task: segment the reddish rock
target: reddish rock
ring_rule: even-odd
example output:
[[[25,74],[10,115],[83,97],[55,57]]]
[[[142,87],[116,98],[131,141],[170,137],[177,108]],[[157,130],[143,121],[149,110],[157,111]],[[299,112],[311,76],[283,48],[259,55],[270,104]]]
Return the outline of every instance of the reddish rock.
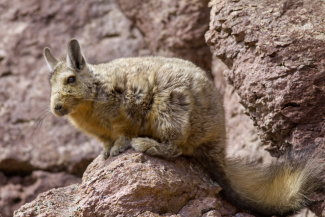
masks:
[[[178,158],[172,161],[167,161],[163,159],[150,157],[130,150],[131,154],[127,155],[123,154],[116,158],[111,158],[106,162],[99,156],[88,168],[83,177],[83,182],[80,187],[78,192],[81,197],[77,204],[82,207],[79,214],[83,216],[92,216],[98,214],[104,214],[108,216],[115,216],[119,214],[126,216],[135,216],[145,211],[149,211],[160,214],[169,213],[176,213],[189,201],[197,198],[203,199],[217,195],[221,189],[206,174],[202,173],[202,168],[198,167],[196,162],[187,163],[183,158]],[[102,212],[95,212],[100,206]],[[97,198],[101,198],[99,202]]]
[[[233,86],[229,85],[224,77],[223,72],[229,69],[219,58],[214,57],[212,64],[212,71],[216,87],[223,96],[225,113],[226,121],[227,137],[228,141],[227,150],[229,156],[236,157],[244,158],[252,160],[257,160],[260,162],[269,162],[271,158],[268,152],[264,151],[265,145],[261,141],[258,135],[258,132],[252,121],[249,116],[245,115],[245,108],[239,102],[239,98]]]
[[[253,120],[249,119],[251,118],[245,114],[245,109],[239,102],[238,96],[234,89],[231,85],[226,85],[224,93],[224,104],[226,120],[226,125],[228,142],[227,151],[229,156],[249,159],[252,160],[257,160],[260,162],[270,162],[271,158],[272,158],[268,152],[264,150],[266,145],[260,140],[257,129],[253,124]]]
[[[0,213],[5,217],[9,217],[13,215],[13,211],[17,209],[22,205],[31,201],[34,200],[39,193],[50,190],[50,189],[69,185],[73,183],[81,183],[81,178],[68,174],[64,172],[56,173],[52,173],[41,171],[34,171],[31,175],[24,177],[16,176],[8,178],[1,173],[0,174]]]
[[[17,217],[30,216],[50,216],[59,215],[64,216],[68,215],[83,216],[140,216],[147,217],[172,216],[176,217],[209,216],[235,216],[238,210],[220,197],[219,193],[221,189],[205,172],[205,170],[193,159],[187,159],[181,157],[167,161],[163,159],[149,156],[129,149],[128,151],[105,161],[101,156],[97,157],[88,167],[82,179],[82,183],[66,187],[51,190],[41,194],[32,202],[24,205],[13,214]],[[216,211],[208,214],[212,210]]]
[[[266,1],[243,0],[239,1],[213,0],[209,3],[212,8],[210,20],[210,29],[206,34],[206,40],[214,52],[230,68],[224,72],[228,82],[232,85],[245,109],[244,112],[250,116],[256,126],[263,141],[269,144],[267,148],[273,156],[279,156],[288,146],[292,146],[296,149],[309,149],[318,148],[318,152],[323,152],[324,146],[325,124],[324,120],[325,112],[324,68],[325,51],[324,20],[325,3],[318,1],[290,1],[284,0]],[[312,210],[324,210],[319,204],[316,209],[314,205]],[[315,211],[319,217],[322,211]]]
[[[324,2],[306,1],[286,1],[282,0],[257,2],[253,0],[231,1],[221,1],[211,1],[212,10],[211,15],[210,29],[206,34],[206,41],[212,47],[214,54],[225,62],[230,69],[224,73],[229,83],[233,85],[246,111],[251,117],[261,133],[262,140],[270,143],[273,154],[277,154],[280,148],[291,144],[301,149],[309,144],[324,144],[324,121],[325,103],[323,81],[325,52],[323,48],[325,44],[324,26],[321,20],[325,18],[324,12],[325,6]]]
[[[153,213],[149,211],[147,211],[145,212],[136,216],[141,217],[163,217],[161,216],[168,217],[182,217],[181,215],[167,214],[161,215]]]
[[[151,52],[156,55],[172,57],[178,57],[192,61],[207,71],[211,71],[211,54],[209,49],[204,40],[204,33],[208,30],[209,16],[208,0],[189,0],[191,1],[158,0],[154,1],[150,0],[137,0],[133,1],[125,0],[116,0],[124,14],[134,22],[134,23],[142,32]]]
[[[49,191],[42,193],[33,201],[22,206],[19,210],[14,212],[14,216],[20,216],[29,217],[36,216],[40,217],[57,216],[69,216],[73,215],[75,210],[73,206],[75,198],[79,184],[74,184],[72,185],[56,189],[49,190]]]
[[[309,208],[318,216],[325,216],[325,193],[323,192],[317,192],[310,196],[310,200],[313,202]]]

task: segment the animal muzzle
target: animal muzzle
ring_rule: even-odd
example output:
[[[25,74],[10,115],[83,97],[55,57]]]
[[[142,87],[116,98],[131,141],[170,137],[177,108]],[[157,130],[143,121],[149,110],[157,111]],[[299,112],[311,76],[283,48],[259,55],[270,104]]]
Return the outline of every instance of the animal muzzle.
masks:
[[[52,113],[57,116],[60,117],[61,117],[69,113],[68,109],[64,107],[62,103],[55,103],[57,104],[53,105],[51,109],[52,109]]]

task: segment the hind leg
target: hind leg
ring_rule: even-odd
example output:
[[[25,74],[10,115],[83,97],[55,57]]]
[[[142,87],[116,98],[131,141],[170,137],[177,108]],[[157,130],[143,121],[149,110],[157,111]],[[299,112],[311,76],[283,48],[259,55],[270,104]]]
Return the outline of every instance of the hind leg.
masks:
[[[176,157],[182,154],[182,151],[178,146],[171,143],[158,143],[156,140],[148,138],[135,138],[131,140],[131,145],[136,151],[143,152],[150,155],[154,156],[158,156],[166,158]]]
[[[131,144],[134,149],[141,152],[144,152],[150,155],[168,158],[179,156],[183,153],[180,145],[185,145],[189,135],[190,124],[191,100],[190,93],[185,85],[184,86],[173,89],[168,93],[164,93],[155,100],[154,109],[151,110],[150,117],[148,120],[153,129],[155,137],[159,138],[160,143],[153,139],[149,138],[136,138],[132,139]]]

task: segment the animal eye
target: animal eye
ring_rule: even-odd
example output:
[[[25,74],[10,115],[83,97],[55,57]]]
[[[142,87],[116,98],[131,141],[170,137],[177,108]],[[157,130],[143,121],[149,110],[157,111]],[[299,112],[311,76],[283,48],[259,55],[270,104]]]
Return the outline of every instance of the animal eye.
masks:
[[[67,81],[68,84],[73,83],[74,83],[76,79],[75,76],[72,76],[68,78]]]

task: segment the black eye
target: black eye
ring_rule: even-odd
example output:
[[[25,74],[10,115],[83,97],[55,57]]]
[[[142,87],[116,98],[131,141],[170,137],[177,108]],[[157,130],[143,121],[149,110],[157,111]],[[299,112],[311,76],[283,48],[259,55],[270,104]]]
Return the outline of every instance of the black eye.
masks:
[[[68,84],[73,83],[74,83],[76,79],[75,76],[72,76],[68,78],[67,81]]]

